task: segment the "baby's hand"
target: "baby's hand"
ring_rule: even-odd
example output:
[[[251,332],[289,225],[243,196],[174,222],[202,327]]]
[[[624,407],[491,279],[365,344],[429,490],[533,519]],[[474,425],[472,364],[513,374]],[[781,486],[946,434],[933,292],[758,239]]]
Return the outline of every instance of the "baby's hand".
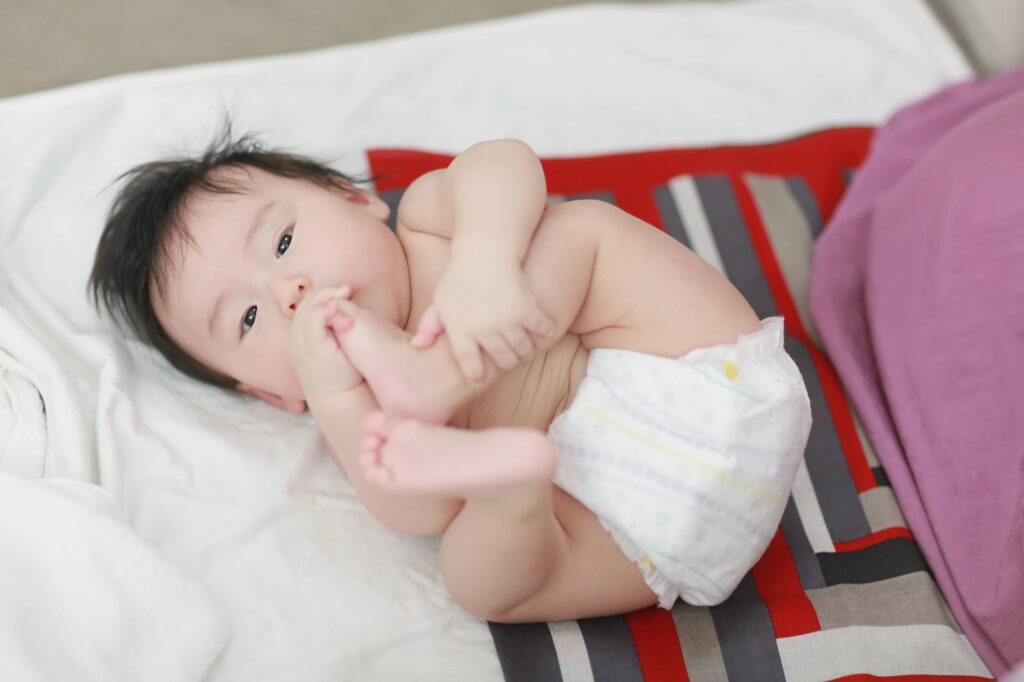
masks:
[[[352,327],[353,319],[341,312],[337,300],[346,301],[351,295],[351,287],[345,286],[338,289],[323,289],[307,297],[299,306],[292,321],[289,343],[290,358],[308,401],[317,397],[345,392],[363,381],[363,376],[352,364],[343,351],[338,336]]]
[[[442,331],[448,335],[453,354],[466,380],[473,385],[482,381],[484,374],[483,352],[500,368],[507,370],[532,357],[536,350],[534,336],[540,339],[554,332],[554,324],[539,307],[517,262],[471,261],[451,261],[435,290],[432,304],[424,314],[411,344],[419,349],[431,346]]]

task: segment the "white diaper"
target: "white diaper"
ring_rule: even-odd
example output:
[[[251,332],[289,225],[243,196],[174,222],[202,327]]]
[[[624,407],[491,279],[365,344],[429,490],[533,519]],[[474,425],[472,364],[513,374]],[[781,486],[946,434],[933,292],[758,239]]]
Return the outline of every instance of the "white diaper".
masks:
[[[678,596],[693,605],[715,605],[725,600],[766,549],[781,519],[809,435],[811,420],[809,397],[798,369],[783,347],[783,318],[773,317],[762,320],[762,329],[729,344],[693,350],[678,360],[618,349],[592,349],[586,374],[570,408],[553,421],[548,432],[561,451],[555,482],[593,511],[629,557],[639,565],[662,607],[670,609]]]

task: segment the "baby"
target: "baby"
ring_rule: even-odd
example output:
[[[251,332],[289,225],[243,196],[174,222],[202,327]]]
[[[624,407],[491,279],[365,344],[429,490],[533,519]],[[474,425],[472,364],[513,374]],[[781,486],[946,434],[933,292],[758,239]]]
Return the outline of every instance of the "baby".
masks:
[[[694,604],[720,603],[765,550],[780,520],[810,429],[810,404],[798,369],[782,347],[782,318],[761,320],[726,278],[675,239],[603,201],[571,201],[547,208],[543,168],[529,146],[511,139],[479,143],[460,154],[447,168],[424,174],[408,187],[397,210],[397,230],[388,229],[389,206],[337,171],[306,158],[263,149],[249,137],[232,142],[228,133],[199,158],[152,162],[129,171],[100,241],[90,282],[94,295],[127,318],[174,366],[197,378],[248,393],[286,411],[311,411],[334,457],[371,514],[400,533],[443,534],[440,567],[454,600],[477,616],[500,622],[559,620],[626,612],[658,603],[668,609],[678,597]]]

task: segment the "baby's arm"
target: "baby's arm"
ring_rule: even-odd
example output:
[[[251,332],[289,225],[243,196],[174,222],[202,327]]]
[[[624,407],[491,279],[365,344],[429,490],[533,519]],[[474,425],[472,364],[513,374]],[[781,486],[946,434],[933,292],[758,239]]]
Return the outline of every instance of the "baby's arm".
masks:
[[[521,268],[546,205],[546,184],[539,160],[528,146],[516,140],[500,140],[474,145],[458,156],[448,168],[424,175],[409,187],[398,210],[399,236],[405,231],[426,233],[450,239],[450,261],[411,343],[419,348],[429,347],[443,330],[447,335],[454,355],[465,377],[476,385],[483,380],[485,369],[481,349],[501,369],[511,369],[534,354],[536,341],[551,333],[553,324],[536,303]]]

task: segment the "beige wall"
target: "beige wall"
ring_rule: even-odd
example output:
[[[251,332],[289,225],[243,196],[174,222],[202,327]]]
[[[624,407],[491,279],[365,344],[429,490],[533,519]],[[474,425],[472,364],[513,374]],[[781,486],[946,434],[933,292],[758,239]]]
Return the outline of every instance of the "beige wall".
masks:
[[[0,0],[0,98],[113,74],[171,66],[307,50],[527,12],[544,8],[578,4],[586,0]]]
[[[936,11],[947,19],[954,31],[958,32],[977,69],[984,73],[993,73],[1024,62],[1024,0],[933,0]]]
[[[124,72],[307,50],[585,2],[575,0],[0,0],[0,98]],[[1024,0],[928,0],[954,29],[958,38],[975,46],[970,57],[984,73],[1024,61]]]

